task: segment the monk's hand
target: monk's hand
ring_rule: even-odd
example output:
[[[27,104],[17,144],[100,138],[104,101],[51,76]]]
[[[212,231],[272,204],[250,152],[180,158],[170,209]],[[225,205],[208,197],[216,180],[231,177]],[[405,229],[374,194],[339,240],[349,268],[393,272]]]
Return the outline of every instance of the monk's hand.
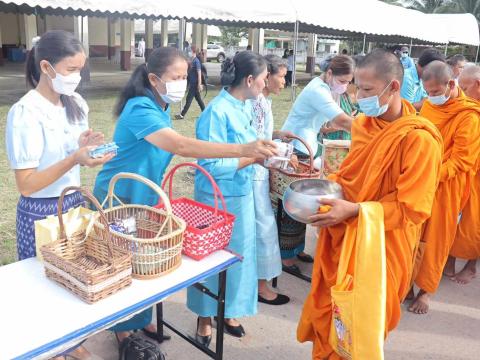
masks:
[[[335,225],[340,223],[350,218],[357,216],[359,211],[359,204],[339,199],[319,199],[319,206],[317,214],[313,215],[308,219],[310,224],[311,225],[317,227],[326,227]]]

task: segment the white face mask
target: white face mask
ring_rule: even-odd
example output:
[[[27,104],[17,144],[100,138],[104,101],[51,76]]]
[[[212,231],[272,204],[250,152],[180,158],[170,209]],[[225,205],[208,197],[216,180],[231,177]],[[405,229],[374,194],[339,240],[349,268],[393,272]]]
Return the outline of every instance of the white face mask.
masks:
[[[185,94],[187,86],[187,80],[182,80],[170,81],[166,82],[161,79],[156,75],[155,75],[161,82],[165,83],[166,87],[166,94],[162,94],[156,89],[159,95],[165,103],[169,104],[172,103],[176,103],[180,102],[183,98]]]
[[[51,78],[47,73],[52,82],[53,89],[56,93],[61,94],[68,96],[73,95],[75,91],[81,80],[81,76],[79,72],[72,73],[68,75],[63,75],[55,71],[55,70],[51,64],[48,64],[56,74],[55,78]]]
[[[450,99],[450,95],[447,97],[444,92],[444,94],[436,96],[428,96],[429,101],[434,105],[439,106],[443,105]],[[445,91],[446,92],[448,88],[448,83]]]

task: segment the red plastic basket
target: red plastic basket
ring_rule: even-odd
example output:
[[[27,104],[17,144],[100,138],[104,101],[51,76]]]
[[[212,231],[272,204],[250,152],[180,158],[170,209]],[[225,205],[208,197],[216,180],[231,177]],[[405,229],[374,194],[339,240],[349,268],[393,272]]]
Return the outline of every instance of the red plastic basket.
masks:
[[[162,184],[164,191],[168,181],[168,192],[173,212],[177,216],[183,219],[187,225],[184,235],[183,248],[183,253],[188,256],[194,259],[199,260],[218,250],[225,248],[228,244],[231,238],[235,219],[234,215],[227,212],[224,198],[216,183],[212,177],[205,169],[198,165],[193,163],[184,163],[176,166],[169,171]],[[212,185],[214,193],[214,207],[209,206],[187,198],[181,198],[173,199],[172,189],[173,187],[173,178],[176,171],[183,167],[192,167],[200,171],[208,178]],[[218,209],[218,199],[220,199],[222,205],[223,211]],[[162,202],[155,207],[160,208],[164,207]]]

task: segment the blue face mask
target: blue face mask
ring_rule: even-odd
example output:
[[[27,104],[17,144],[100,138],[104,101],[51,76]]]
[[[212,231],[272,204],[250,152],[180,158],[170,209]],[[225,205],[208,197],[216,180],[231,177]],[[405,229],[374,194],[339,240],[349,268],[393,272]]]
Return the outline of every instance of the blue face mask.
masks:
[[[450,95],[447,97],[444,92],[444,94],[436,96],[428,96],[429,101],[434,105],[439,106],[443,105],[450,99]],[[448,85],[447,86],[448,88]]]
[[[365,98],[357,99],[361,111],[367,116],[373,117],[377,117],[383,115],[388,109],[389,103],[391,96],[385,105],[380,106],[379,99],[390,85],[391,85],[391,81],[380,94],[381,95],[377,95]]]

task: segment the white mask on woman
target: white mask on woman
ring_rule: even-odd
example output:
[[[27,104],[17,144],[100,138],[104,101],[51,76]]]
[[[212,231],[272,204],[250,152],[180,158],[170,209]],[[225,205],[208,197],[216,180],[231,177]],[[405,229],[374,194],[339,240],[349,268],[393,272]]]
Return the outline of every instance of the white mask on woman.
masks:
[[[156,90],[161,98],[168,104],[173,103],[177,103],[181,101],[185,95],[186,90],[187,86],[187,80],[182,80],[170,81],[166,82],[161,79],[156,75],[155,75],[161,82],[165,83],[166,87],[166,94],[161,94],[157,87]]]
[[[52,82],[53,89],[56,93],[61,94],[68,96],[73,95],[75,91],[81,80],[81,76],[79,72],[75,72],[68,75],[63,75],[55,71],[55,70],[51,64],[48,64],[56,74],[55,78],[51,78],[47,73]]]

